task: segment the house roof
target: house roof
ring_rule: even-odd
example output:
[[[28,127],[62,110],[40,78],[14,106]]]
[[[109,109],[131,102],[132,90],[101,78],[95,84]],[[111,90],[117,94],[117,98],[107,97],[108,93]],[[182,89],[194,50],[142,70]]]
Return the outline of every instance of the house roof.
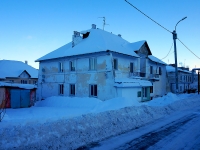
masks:
[[[0,82],[0,87],[15,87],[25,89],[35,89],[38,87],[36,85],[30,84],[24,84],[12,83]]]
[[[100,29],[92,29],[84,31],[80,32],[83,34],[90,32],[89,37],[82,39],[82,41],[73,47],[72,46],[72,42],[69,43],[51,52],[36,60],[36,62],[40,62],[39,61],[51,59],[64,57],[78,55],[92,53],[106,51],[108,50],[111,51],[128,55],[136,57],[139,57],[133,50],[129,44],[131,44],[129,42],[125,40],[121,37]]]
[[[148,45],[146,40],[142,40],[137,42],[131,43],[129,44],[132,49],[136,52],[139,51],[142,46],[145,45],[148,51],[148,55],[152,55],[151,51]]]
[[[115,78],[115,82],[114,86],[119,87],[145,87],[152,86],[152,83],[150,81],[137,79],[123,78]]]
[[[29,65],[25,63],[20,61],[8,60],[0,60],[0,78],[13,77],[18,77],[20,76],[22,72],[26,71],[30,76],[32,78],[38,78],[38,70]]]
[[[148,57],[150,60],[155,62],[158,63],[165,65],[167,65],[167,64],[156,57],[152,55],[148,55]]]
[[[169,66],[166,66],[166,71],[169,72],[175,72],[175,67],[171,66],[167,65]],[[178,71],[188,73],[193,73],[191,71],[183,70],[179,68],[178,67]]]

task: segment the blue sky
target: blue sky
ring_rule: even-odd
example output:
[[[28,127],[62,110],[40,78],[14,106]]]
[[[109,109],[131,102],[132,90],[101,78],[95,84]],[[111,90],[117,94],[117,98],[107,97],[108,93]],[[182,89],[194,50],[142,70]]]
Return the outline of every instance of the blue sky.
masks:
[[[38,69],[40,64],[33,61],[52,51],[70,42],[72,38],[73,31],[80,31],[90,29],[93,23],[97,25],[97,28],[102,28],[103,22],[102,18],[97,17],[106,17],[106,23],[110,25],[105,26],[105,30],[113,33],[114,34],[121,34],[123,38],[130,42],[135,42],[141,40],[146,40],[148,43],[153,55],[161,59],[167,55],[173,43],[172,34],[168,32],[147,18],[132,7],[123,0],[42,0],[1,0],[0,3],[0,59],[17,60],[23,61],[28,60],[29,64]],[[172,32],[177,22],[187,15],[187,19],[179,23],[177,27],[178,38],[200,58],[200,1],[198,0],[147,0],[129,0],[132,4]],[[200,69],[200,59],[195,56],[190,52],[178,41],[177,42],[178,65],[189,66],[190,68],[199,67]],[[170,53],[163,61],[167,63],[174,63],[173,46]]]

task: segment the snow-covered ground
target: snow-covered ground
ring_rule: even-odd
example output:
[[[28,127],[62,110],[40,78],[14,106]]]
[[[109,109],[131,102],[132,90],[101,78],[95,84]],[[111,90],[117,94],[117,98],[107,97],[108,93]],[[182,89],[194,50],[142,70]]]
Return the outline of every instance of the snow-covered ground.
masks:
[[[36,103],[34,107],[18,109],[7,109],[4,117],[0,125],[0,133],[1,137],[0,144],[0,149],[13,149],[14,147],[18,149],[73,149],[93,142],[100,141],[106,138],[120,134],[141,126],[154,120],[165,116],[177,111],[200,106],[200,96],[196,94],[184,94],[176,95],[169,92],[166,96],[160,97],[147,102],[140,103],[129,99],[121,98],[117,98],[106,101],[102,101],[98,99],[94,98],[61,97],[51,97]]]

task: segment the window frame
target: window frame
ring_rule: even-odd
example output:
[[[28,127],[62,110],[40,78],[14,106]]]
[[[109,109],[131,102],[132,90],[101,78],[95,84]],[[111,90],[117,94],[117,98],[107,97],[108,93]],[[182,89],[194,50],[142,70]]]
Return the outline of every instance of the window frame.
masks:
[[[74,84],[69,84],[69,95],[71,96],[75,96],[76,94],[76,85]]]
[[[150,66],[150,74],[153,74],[153,66]]]
[[[75,71],[76,70],[75,65],[75,60],[71,60],[73,61],[69,61],[70,72],[71,71]]]
[[[113,60],[113,66],[114,70],[118,70],[118,60],[119,59],[115,58]]]
[[[96,57],[93,57],[89,58],[89,70],[97,70],[97,58]]]
[[[134,67],[134,63],[132,62],[130,62],[130,73],[133,73]]]
[[[64,95],[64,84],[59,84],[59,86],[58,91],[59,95]]]
[[[89,87],[89,96],[92,97],[97,97],[98,95],[98,88],[97,84],[90,84]]]
[[[62,73],[64,69],[64,65],[63,62],[59,62],[59,72],[61,72]]]

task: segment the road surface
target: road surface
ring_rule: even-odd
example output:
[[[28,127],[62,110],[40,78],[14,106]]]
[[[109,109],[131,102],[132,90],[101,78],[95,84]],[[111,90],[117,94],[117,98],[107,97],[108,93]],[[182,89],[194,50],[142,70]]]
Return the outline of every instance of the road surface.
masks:
[[[144,126],[121,135],[119,135],[98,143],[85,149],[106,150],[110,149],[121,150],[128,150],[132,149],[135,150],[139,149],[144,150],[142,149],[155,150],[159,149],[168,150],[175,150],[180,149],[189,150],[193,149],[196,150],[200,150],[200,108],[196,108],[196,109],[178,112],[174,113],[169,116],[162,118]]]

